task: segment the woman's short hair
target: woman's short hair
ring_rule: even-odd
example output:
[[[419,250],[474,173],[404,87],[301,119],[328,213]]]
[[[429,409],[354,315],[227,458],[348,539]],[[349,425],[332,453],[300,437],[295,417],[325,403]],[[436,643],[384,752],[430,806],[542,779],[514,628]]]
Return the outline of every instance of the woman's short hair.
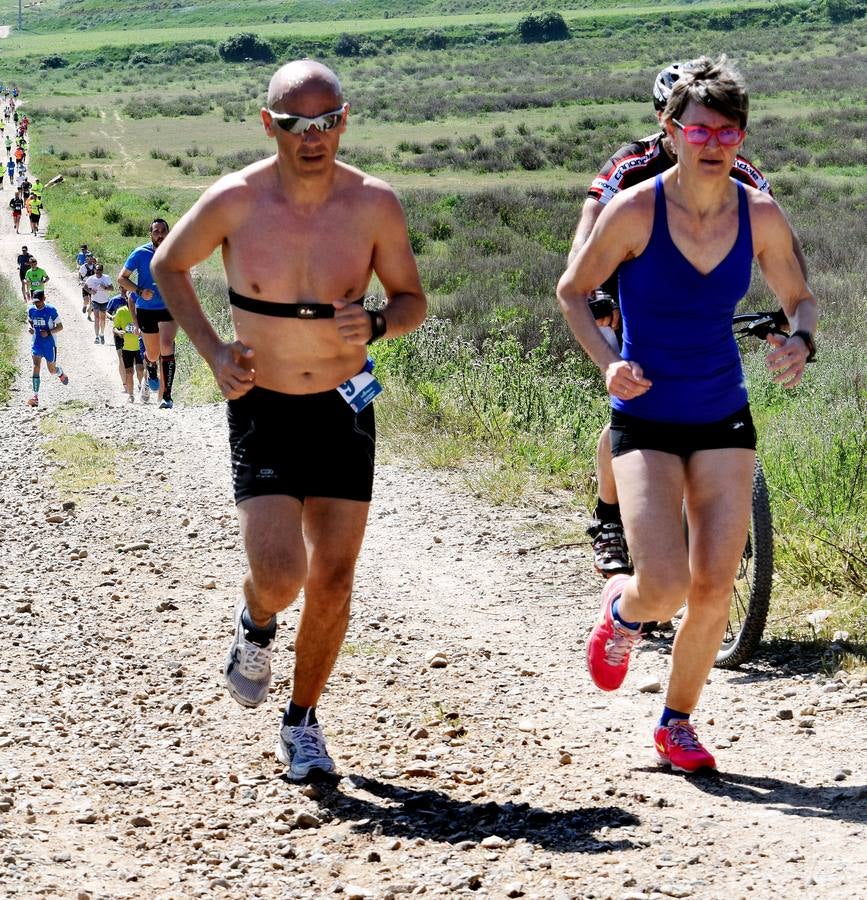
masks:
[[[738,122],[739,127],[743,129],[747,125],[749,98],[741,75],[728,61],[727,57],[723,54],[715,62],[704,56],[691,61],[679,80],[675,83],[662,114],[663,122],[673,118],[680,119],[691,100]]]

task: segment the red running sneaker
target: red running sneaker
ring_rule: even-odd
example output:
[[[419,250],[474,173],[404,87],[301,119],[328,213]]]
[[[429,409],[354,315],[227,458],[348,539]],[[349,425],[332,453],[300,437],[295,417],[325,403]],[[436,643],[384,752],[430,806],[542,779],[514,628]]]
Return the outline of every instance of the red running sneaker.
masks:
[[[593,682],[602,690],[611,691],[619,688],[626,676],[631,651],[641,640],[640,630],[626,628],[614,620],[611,611],[612,602],[620,596],[630,576],[622,573],[609,578],[602,592],[602,605],[599,621],[592,631],[587,643],[587,666]]]
[[[691,773],[703,768],[716,769],[716,763],[712,754],[704,748],[698,740],[694,727],[687,720],[671,720],[668,726],[656,726],[654,733],[654,742],[658,757],[661,762],[668,763],[674,771]]]

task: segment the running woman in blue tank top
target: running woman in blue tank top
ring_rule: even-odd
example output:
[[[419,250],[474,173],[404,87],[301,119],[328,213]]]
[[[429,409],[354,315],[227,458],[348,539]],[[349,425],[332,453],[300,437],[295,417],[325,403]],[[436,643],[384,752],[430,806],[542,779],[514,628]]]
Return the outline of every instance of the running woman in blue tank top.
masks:
[[[719,647],[728,616],[731,588],[746,538],[750,509],[755,439],[738,352],[731,333],[731,314],[748,287],[753,256],[790,321],[791,337],[772,337],[767,366],[777,384],[794,389],[812,355],[817,305],[796,257],[790,225],[772,197],[731,180],[731,166],[745,135],[748,99],[739,75],[723,59],[695,61],[673,88],[661,121],[677,153],[677,165],[659,177],[622,192],[609,203],[558,284],[558,300],[573,333],[602,372],[612,399],[611,439],[617,492],[636,575],[616,574],[606,582],[598,621],[587,643],[587,664],[592,680],[603,690],[617,690],[626,676],[631,651],[640,639],[640,622],[669,620],[687,597],[687,611],[674,643],[668,693],[654,737],[658,758],[681,772],[716,766],[713,756],[701,745],[690,720]],[[619,267],[624,337],[622,356],[612,349],[597,328],[585,299]],[[684,498],[690,523],[690,546],[687,552],[681,517]]]

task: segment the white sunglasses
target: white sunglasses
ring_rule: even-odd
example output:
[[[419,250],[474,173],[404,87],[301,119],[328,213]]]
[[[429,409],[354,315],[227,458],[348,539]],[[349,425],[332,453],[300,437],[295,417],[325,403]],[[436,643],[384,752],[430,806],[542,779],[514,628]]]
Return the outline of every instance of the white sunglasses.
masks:
[[[285,131],[294,134],[303,134],[312,126],[322,133],[336,128],[341,122],[346,108],[345,103],[341,108],[312,118],[293,114],[277,112],[267,109],[272,121]]]

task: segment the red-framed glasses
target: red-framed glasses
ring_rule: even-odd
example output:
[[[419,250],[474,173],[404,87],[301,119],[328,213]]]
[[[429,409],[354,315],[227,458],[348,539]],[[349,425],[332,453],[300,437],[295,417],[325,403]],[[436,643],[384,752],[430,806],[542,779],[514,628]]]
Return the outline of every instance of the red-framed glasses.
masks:
[[[684,125],[676,119],[672,118],[672,122],[683,131],[687,143],[697,145],[707,144],[714,135],[721,146],[738,146],[745,138],[747,130],[729,126],[724,126],[720,128],[713,128],[702,125]]]

